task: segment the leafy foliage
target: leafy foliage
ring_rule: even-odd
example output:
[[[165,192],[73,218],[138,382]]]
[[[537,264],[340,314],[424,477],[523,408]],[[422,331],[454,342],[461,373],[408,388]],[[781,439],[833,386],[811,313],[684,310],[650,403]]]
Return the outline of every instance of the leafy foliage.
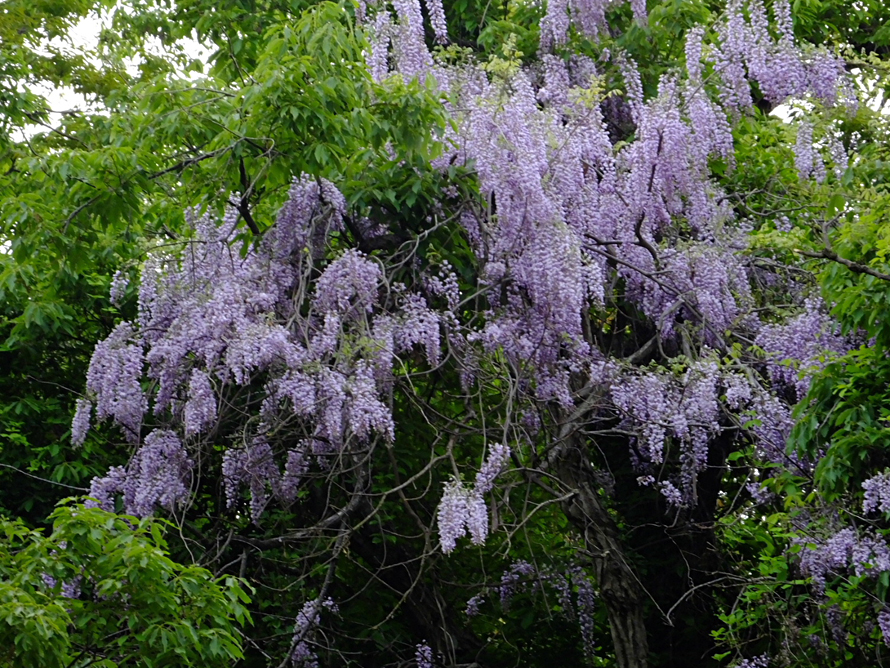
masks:
[[[95,53],[42,52],[41,42],[102,5],[76,2],[10,4],[3,31],[0,211],[5,246],[0,276],[3,338],[2,476],[34,494],[3,493],[0,504],[38,523],[65,486],[86,487],[104,507],[139,514],[169,512],[179,531],[167,535],[176,558],[217,570],[175,566],[147,520],[116,520],[96,509],[59,510],[51,546],[17,524],[7,534],[36,565],[2,585],[26,616],[9,618],[13,644],[40,665],[92,646],[109,662],[135,651],[143,661],[227,662],[240,656],[229,622],[246,618],[237,584],[214,589],[225,573],[242,575],[257,588],[245,665],[546,664],[643,665],[849,665],[883,658],[890,631],[885,554],[886,327],[885,122],[852,94],[884,89],[885,9],[880,2],[807,1],[764,5],[757,2],[444,2],[450,45],[427,48],[442,36],[435,3],[219,2],[132,2],[116,9]],[[116,551],[133,535],[148,571],[80,579],[84,591],[105,581],[109,599],[57,598],[105,549],[98,537],[79,543],[77,521],[103,527]],[[89,96],[92,108],[54,115],[39,92],[39,83],[71,85]],[[109,636],[104,603],[141,594],[129,635]],[[177,579],[181,594],[200,589],[213,601],[210,617],[151,588]],[[77,443],[86,433],[86,406],[123,424],[124,433],[94,422],[79,451],[65,446],[77,398]],[[176,41],[194,34],[213,51],[206,65],[190,59]],[[70,636],[79,614],[91,614],[93,637]],[[15,134],[26,122],[43,124],[27,141]],[[224,640],[192,644],[202,631]],[[770,112],[791,100],[785,121]],[[843,43],[845,64],[827,50]]]
[[[3,648],[0,660],[4,665],[79,666],[146,666],[192,665],[225,666],[243,655],[238,627],[251,621],[245,605],[250,599],[235,577],[217,580],[205,569],[177,564],[167,556],[163,522],[120,516],[80,505],[63,505],[51,515],[52,531],[48,536],[27,529],[20,522],[3,521],[0,548],[0,632]]]

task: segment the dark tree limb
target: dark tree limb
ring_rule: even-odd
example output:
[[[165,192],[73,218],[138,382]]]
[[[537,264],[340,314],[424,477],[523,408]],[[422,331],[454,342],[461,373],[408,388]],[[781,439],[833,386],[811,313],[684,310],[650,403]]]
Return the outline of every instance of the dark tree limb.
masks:
[[[818,252],[807,251],[800,249],[795,249],[797,253],[806,257],[829,260],[840,264],[846,267],[852,272],[862,274],[869,275],[882,280],[890,282],[890,274],[879,272],[864,264],[849,260],[840,256],[833,250],[826,248]]]
[[[648,668],[648,643],[644,614],[644,592],[626,557],[617,526],[599,496],[593,469],[585,454],[573,437],[567,437],[549,453],[548,462],[551,472],[574,494],[561,504],[568,519],[581,531],[592,560],[600,595],[607,609],[614,649],[618,668]]]

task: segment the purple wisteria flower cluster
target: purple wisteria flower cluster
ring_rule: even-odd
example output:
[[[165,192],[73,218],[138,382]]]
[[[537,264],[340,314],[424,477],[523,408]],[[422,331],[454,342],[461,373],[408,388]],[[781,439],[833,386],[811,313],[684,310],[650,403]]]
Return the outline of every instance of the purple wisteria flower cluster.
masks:
[[[525,560],[517,560],[502,573],[499,584],[486,591],[496,593],[502,610],[507,610],[516,594],[530,591],[540,593],[545,585],[555,593],[562,615],[579,625],[585,654],[589,659],[593,657],[596,646],[594,614],[597,596],[594,581],[580,566],[572,566],[565,570],[555,570],[549,569],[541,571]],[[474,617],[480,614],[480,606],[485,602],[484,593],[473,595],[467,602],[465,612],[468,617]]]
[[[834,56],[823,50],[804,51],[794,40],[787,4],[775,3],[776,29],[772,31],[762,1],[732,2],[718,28],[718,39],[705,50],[703,29],[693,29],[687,36],[687,79],[665,74],[653,99],[645,100],[636,64],[621,53],[614,57],[626,81],[626,99],[636,131],[633,141],[615,150],[600,105],[591,105],[582,94],[596,76],[596,65],[588,59],[564,59],[546,52],[549,45],[563,42],[571,25],[590,37],[604,24],[607,3],[549,3],[541,34],[545,48],[541,73],[519,71],[506,82],[470,66],[455,68],[415,57],[406,69],[398,61],[414,47],[392,33],[392,73],[415,77],[420,61],[445,90],[453,83],[459,127],[455,153],[441,158],[442,166],[457,160],[471,160],[486,199],[497,202],[496,214],[481,218],[469,211],[461,218],[481,260],[481,284],[487,288],[490,307],[483,327],[467,337],[490,351],[500,350],[534,374],[535,399],[571,405],[570,376],[599,360],[585,339],[579,314],[609,297],[615,267],[624,284],[624,297],[650,319],[664,340],[677,340],[692,331],[708,345],[720,349],[726,330],[742,328],[754,336],[761,325],[752,313],[753,299],[740,235],[732,231],[734,214],[710,173],[710,160],[721,159],[732,169],[734,154],[730,120],[751,106],[750,84],[757,83],[773,103],[812,93],[827,105],[848,101],[851,86]],[[714,102],[703,84],[705,63],[712,67],[723,93]],[[686,220],[690,233],[677,235],[676,219]],[[400,18],[400,25],[413,25],[411,18]]]
[[[863,507],[863,513],[871,513],[877,511],[884,513],[890,513],[890,471],[885,471],[861,483],[864,490]]]
[[[323,610],[334,614],[338,613],[338,605],[330,598],[323,599],[319,598],[306,602],[296,617],[290,657],[290,662],[293,668],[319,668],[317,652],[313,649],[316,632],[321,620],[321,614]]]
[[[522,398],[571,408],[576,402],[574,381],[583,376],[606,386],[613,416],[635,434],[631,455],[643,476],[664,462],[672,440],[681,446],[655,487],[674,506],[694,503],[697,476],[706,466],[709,444],[721,431],[720,410],[758,413],[748,432],[773,461],[782,457],[791,417],[785,402],[741,375],[720,371],[707,350],[724,350],[726,331],[739,330],[772,354],[767,370],[775,386],[792,386],[801,397],[807,385],[794,368],[814,369],[823,350],[844,348],[821,315],[765,327],[756,316],[742,238],[735,215],[709,168],[715,158],[733,168],[732,120],[750,106],[752,82],[776,105],[791,96],[813,95],[826,105],[850,103],[850,83],[836,58],[824,50],[803,50],[795,41],[787,3],[774,2],[774,29],[760,0],[734,0],[718,24],[714,43],[705,44],[705,30],[691,29],[686,42],[686,73],[665,73],[655,96],[646,100],[637,66],[626,54],[609,54],[624,76],[633,140],[615,146],[596,93],[598,64],[583,56],[566,59],[547,50],[564,42],[571,26],[593,38],[604,24],[607,3],[549,3],[541,39],[545,50],[541,72],[521,69],[498,77],[473,64],[447,65],[433,59],[424,41],[422,8],[418,0],[394,2],[394,16],[382,5],[362,5],[359,13],[372,41],[367,61],[375,79],[432,75],[452,96],[451,148],[435,164],[472,164],[488,209],[465,209],[459,218],[478,260],[478,282],[488,306],[471,328],[459,323],[460,286],[450,264],[422,280],[418,292],[390,280],[381,261],[352,248],[331,256],[326,244],[330,233],[343,229],[348,205],[332,182],[305,176],[295,179],[276,222],[257,245],[242,253],[233,248],[239,213],[230,209],[221,221],[189,212],[193,236],[182,248],[155,250],[142,267],[136,320],[122,323],[95,349],[87,381],[87,397],[79,401],[72,426],[72,442],[83,443],[94,406],[96,421],[111,418],[137,447],[154,423],[179,439],[183,463],[168,467],[183,474],[169,490],[140,496],[168,507],[183,496],[190,462],[214,435],[230,388],[259,388],[260,421],[223,455],[225,490],[230,506],[247,487],[254,520],[273,497],[291,503],[314,458],[322,467],[354,444],[396,438],[390,396],[398,356],[420,348],[433,368],[443,360],[442,333],[448,330],[450,350],[461,354],[461,381],[470,384],[483,354],[503,355],[519,375]],[[683,371],[645,370],[614,363],[592,340],[581,315],[608,302],[629,306],[643,314],[667,350],[684,350]],[[492,486],[482,470],[474,486],[449,482],[437,512],[442,550],[449,552],[463,534],[479,545],[489,533],[484,496]],[[160,478],[159,468],[141,465],[141,449],[130,467],[115,469],[93,486],[105,505],[126,488],[129,475]],[[448,41],[440,3],[430,0],[425,9],[438,42]],[[271,425],[296,417],[300,432],[290,446],[276,440]],[[712,72],[720,87],[713,100],[703,82]],[[127,501],[130,511],[151,512],[151,503]],[[631,3],[638,20],[645,21],[644,2]]]
[[[509,446],[502,444],[494,444],[490,449],[488,456],[476,477],[475,484],[469,488],[464,486],[461,481],[454,479],[447,483],[438,509],[437,516],[441,549],[446,554],[454,550],[458,539],[468,533],[474,546],[485,543],[489,530],[489,519],[484,497],[491,489],[497,476],[503,471],[509,460],[510,454]]]
[[[417,645],[416,650],[415,659],[417,668],[433,668],[434,666],[433,652],[429,645],[424,642]]]
[[[838,327],[831,319],[824,304],[818,299],[807,299],[804,304],[804,311],[783,324],[763,326],[754,342],[763,348],[768,357],[768,372],[772,380],[779,388],[792,390],[795,399],[802,399],[807,393],[812,375],[822,367],[826,358],[833,354],[842,354],[852,349],[852,342],[838,332]]]
[[[241,445],[234,445],[222,455],[227,502],[233,506],[241,488],[249,488],[251,516],[256,521],[273,494],[285,503],[292,502],[314,456],[326,456],[374,438],[394,439],[394,424],[387,398],[397,355],[422,347],[431,366],[439,362],[441,321],[422,296],[403,289],[399,293],[400,308],[383,313],[380,298],[386,287],[380,263],[353,249],[325,262],[326,236],[341,227],[347,203],[330,181],[296,178],[276,223],[257,246],[242,254],[232,247],[238,214],[230,210],[221,222],[191,213],[187,217],[195,236],[179,249],[159,249],[150,255],[142,271],[136,321],[121,323],[94,351],[87,379],[87,396],[78,401],[72,428],[72,442],[81,444],[89,431],[92,408],[98,421],[111,418],[138,447],[149,424],[179,426],[150,432],[128,466],[94,481],[92,492],[104,507],[112,507],[114,494],[123,494],[126,511],[138,515],[150,514],[155,506],[171,508],[187,497],[192,458],[201,454],[200,444],[215,433],[226,388],[259,385],[261,420]],[[302,442],[314,444],[298,448],[275,441],[269,427],[292,416],[300,417]],[[441,285],[454,301],[454,278]],[[319,273],[310,292],[306,279],[313,272]]]
[[[188,481],[194,465],[178,436],[174,432],[166,430],[154,430],[146,437],[144,443],[136,452],[126,467],[113,467],[106,476],[93,479],[88,495],[103,509],[110,511],[115,509],[114,497],[118,494],[122,495],[124,513],[140,517],[151,515],[157,506],[172,510],[178,505],[186,502],[189,497]]]
[[[647,316],[663,342],[682,348],[692,338],[700,342],[697,353],[687,353],[686,376],[626,368],[609,377],[610,394],[624,427],[640,432],[632,455],[640,468],[662,463],[668,438],[681,444],[678,466],[656,486],[672,506],[694,503],[697,476],[706,466],[709,444],[722,430],[719,417],[723,408],[738,414],[757,413],[757,420],[739,418],[768,460],[781,462],[791,423],[788,403],[771,395],[768,384],[716,369],[706,349],[725,350],[725,332],[740,331],[767,346],[779,326],[764,326],[756,314],[745,250],[744,233],[709,169],[713,159],[735,166],[731,123],[752,106],[751,85],[755,82],[772,104],[811,94],[827,105],[856,103],[841,61],[824,49],[804,49],[795,42],[788,3],[774,3],[774,29],[761,0],[733,1],[717,27],[717,40],[706,45],[704,29],[691,29],[686,38],[686,78],[665,74],[654,97],[646,101],[636,64],[623,53],[612,56],[626,82],[625,100],[635,131],[633,140],[616,149],[607,129],[602,105],[585,102],[584,91],[596,80],[596,63],[546,53],[552,45],[563,43],[571,26],[591,37],[605,21],[606,3],[549,3],[542,29],[543,58],[540,71],[519,71],[505,80],[466,67],[456,69],[434,62],[427,71],[446,89],[456,81],[457,150],[442,161],[471,160],[486,200],[497,202],[496,212],[465,214],[461,220],[481,262],[480,279],[490,301],[481,328],[467,333],[467,341],[506,355],[515,368],[528,369],[531,399],[573,406],[572,375],[590,373],[605,360],[584,333],[580,313],[619,297]],[[482,514],[478,499],[456,481],[448,485],[439,516],[447,550],[464,530],[482,536],[481,524],[466,523]],[[807,367],[825,350],[841,344],[824,336],[807,339],[813,344],[795,351],[795,363]],[[768,369],[774,384],[786,383],[790,367],[779,362]],[[714,101],[703,83],[707,69],[721,92]],[[623,295],[614,294],[615,273],[622,281]],[[393,59],[394,72],[412,76]]]
[[[890,570],[890,548],[882,537],[873,533],[860,534],[853,528],[847,527],[825,539],[814,541],[799,539],[795,543],[801,546],[799,557],[799,566],[802,573],[811,578],[815,589],[819,592],[824,592],[827,580],[832,575],[839,575],[851,571],[856,575],[867,575],[875,577]]]

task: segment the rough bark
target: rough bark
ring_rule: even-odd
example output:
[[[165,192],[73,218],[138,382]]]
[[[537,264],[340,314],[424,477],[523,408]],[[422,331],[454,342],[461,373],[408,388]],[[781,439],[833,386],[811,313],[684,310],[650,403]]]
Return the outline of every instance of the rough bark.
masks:
[[[569,438],[551,452],[549,460],[551,470],[564,485],[575,493],[562,504],[567,517],[582,533],[588,550],[591,554],[600,596],[607,610],[618,668],[648,668],[648,644],[645,625],[643,591],[627,560],[615,521],[609,514],[599,495],[592,468],[582,449]]]

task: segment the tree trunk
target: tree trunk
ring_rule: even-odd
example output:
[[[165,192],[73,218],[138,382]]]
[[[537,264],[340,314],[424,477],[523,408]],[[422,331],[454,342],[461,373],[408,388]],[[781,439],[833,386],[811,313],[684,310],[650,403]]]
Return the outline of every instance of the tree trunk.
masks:
[[[597,491],[592,467],[582,450],[569,438],[551,452],[548,458],[552,471],[564,485],[575,492],[571,498],[562,504],[566,516],[583,534],[586,545],[592,556],[594,571],[601,598],[607,610],[618,668],[646,668],[648,664],[648,647],[643,610],[643,592],[638,580],[627,561],[616,524],[604,506]]]

